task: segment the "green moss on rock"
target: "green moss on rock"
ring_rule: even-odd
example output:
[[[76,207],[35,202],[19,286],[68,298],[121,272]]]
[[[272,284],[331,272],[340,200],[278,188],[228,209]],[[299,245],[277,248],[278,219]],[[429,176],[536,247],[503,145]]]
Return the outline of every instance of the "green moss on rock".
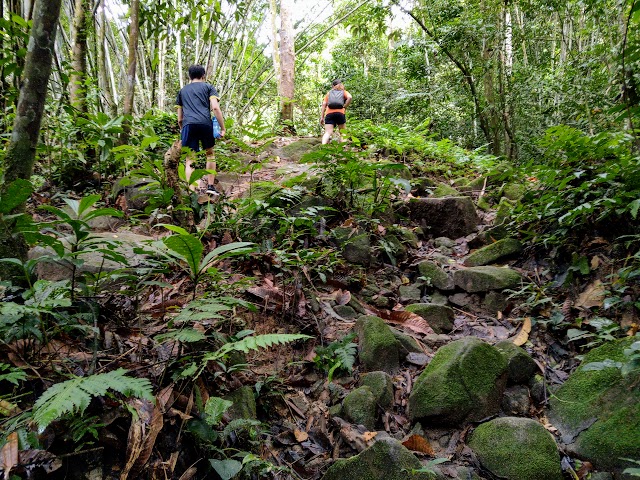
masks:
[[[416,304],[413,304],[406,307],[407,311],[415,313],[423,318],[432,328],[437,334],[451,332],[454,326],[454,313],[453,309],[447,306],[428,303],[420,303]]]
[[[515,201],[521,199],[526,191],[526,187],[522,184],[514,183],[509,183],[504,186],[502,193],[503,197],[505,197],[510,200]]]
[[[393,383],[391,376],[385,372],[379,371],[381,372],[372,372],[364,374],[361,378],[361,385],[369,388],[373,394],[376,402],[383,408],[389,407],[392,403],[394,398]]]
[[[537,365],[531,356],[525,350],[509,341],[503,341],[496,344],[495,346],[504,356],[508,364],[508,382],[515,384],[523,384],[528,382],[534,375],[538,369]]]
[[[498,411],[501,395],[505,385],[507,364],[505,359],[497,349],[475,337],[467,337],[441,347],[416,382],[409,398],[409,412],[412,420],[424,420],[432,423],[450,425],[472,420],[478,420]]]
[[[521,275],[517,272],[508,268],[488,266],[479,266],[458,270],[454,272],[454,284],[469,293],[492,291],[490,290],[501,290],[518,286],[522,279]]]
[[[443,183],[439,183],[433,191],[431,197],[435,198],[454,197],[460,197],[460,192],[454,188],[448,185]]]
[[[364,425],[367,429],[372,430],[375,428],[376,410],[377,409],[376,398],[371,389],[367,385],[356,389],[349,393],[342,402],[342,415],[351,422],[358,425]]]
[[[620,458],[640,458],[640,373],[636,372],[623,378],[619,369],[613,367],[593,371],[585,370],[584,366],[590,363],[608,360],[623,362],[627,359],[623,352],[637,338],[628,338],[610,342],[586,354],[581,365],[553,396],[550,402],[549,418],[561,433],[562,439],[570,451],[594,464],[596,468],[613,471],[619,474],[625,468],[632,465],[626,462]]]
[[[384,371],[389,373],[393,373],[399,369],[399,352],[400,344],[396,339],[391,329],[381,318],[374,316],[364,316],[359,318],[356,324],[356,329],[359,339],[359,355],[360,361],[367,371]]]
[[[297,141],[291,143],[281,148],[281,152],[283,157],[287,158],[295,162],[299,161],[304,154],[311,151],[320,144],[319,139],[315,137],[313,138],[304,138]]]
[[[474,431],[469,444],[484,467],[497,477],[508,480],[563,480],[558,450],[553,438],[540,423],[534,420],[523,418],[505,417],[496,419],[481,425]]]
[[[328,470],[321,480],[430,480],[432,476],[426,473],[409,474],[414,469],[419,469],[422,465],[416,456],[395,439],[385,438],[377,441],[370,447],[359,454],[348,459],[338,459]]]
[[[453,282],[447,273],[436,263],[428,260],[419,263],[418,268],[420,275],[424,277],[434,287],[441,290],[449,290],[453,289]]]
[[[412,352],[417,353],[422,353],[423,351],[416,339],[408,335],[398,331],[392,328],[393,335],[399,343],[399,351],[401,356],[403,357]]]
[[[486,265],[493,263],[500,259],[506,258],[522,251],[522,244],[518,240],[510,238],[504,238],[477,250],[467,257],[464,264],[472,267]]]

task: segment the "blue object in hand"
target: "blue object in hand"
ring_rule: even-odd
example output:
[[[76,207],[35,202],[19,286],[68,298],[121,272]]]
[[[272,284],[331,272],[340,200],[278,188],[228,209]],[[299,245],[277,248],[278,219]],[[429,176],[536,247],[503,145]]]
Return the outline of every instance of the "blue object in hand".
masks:
[[[217,139],[221,138],[221,130],[220,125],[215,115],[212,119],[213,131],[214,138]]]

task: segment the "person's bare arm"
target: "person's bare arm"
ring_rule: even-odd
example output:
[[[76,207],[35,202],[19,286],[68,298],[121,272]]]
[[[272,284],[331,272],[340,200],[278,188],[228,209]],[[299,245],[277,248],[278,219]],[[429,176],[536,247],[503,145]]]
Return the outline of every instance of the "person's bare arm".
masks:
[[[184,116],[183,112],[183,108],[181,106],[177,106],[177,116],[179,129],[182,130]]]
[[[215,97],[210,97],[210,109],[214,114],[220,126],[221,131],[220,132],[221,137],[224,137],[226,132],[223,115],[220,107],[218,99]]]
[[[325,113],[327,106],[327,101],[323,101],[322,106],[321,104],[320,120],[320,124],[324,124]]]
[[[344,106],[344,108],[347,108],[352,101],[352,97],[351,94],[347,93],[347,97]]]

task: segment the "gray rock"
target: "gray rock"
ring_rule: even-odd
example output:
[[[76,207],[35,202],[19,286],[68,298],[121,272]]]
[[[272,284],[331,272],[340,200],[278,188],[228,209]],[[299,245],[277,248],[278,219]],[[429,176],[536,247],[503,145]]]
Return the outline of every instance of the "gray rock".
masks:
[[[421,366],[425,365],[430,361],[430,357],[423,353],[411,352],[406,355],[406,361],[414,365]]]
[[[332,234],[338,245],[342,250],[342,255],[347,262],[360,265],[367,266],[371,263],[371,245],[369,236],[365,233],[359,233],[356,229],[345,227],[337,227],[332,230]]]
[[[453,248],[456,244],[455,240],[452,240],[452,239],[445,236],[441,236],[443,237],[438,237],[434,239],[434,246],[437,248],[445,247],[448,248]],[[448,262],[449,259],[445,257],[445,262]]]
[[[454,281],[455,285],[470,293],[479,292],[486,292],[492,290],[501,290],[516,287],[521,283],[522,279],[521,275],[517,272],[508,268],[495,267],[489,266],[482,266],[478,267],[471,267],[464,269],[458,270],[454,272]]]
[[[437,333],[446,333],[451,332],[454,326],[454,311],[449,307],[435,304],[421,303],[409,305],[404,310],[415,313],[423,318],[432,328]]]
[[[402,303],[405,303],[414,301],[420,301],[421,297],[421,288],[414,284],[410,285],[403,285],[398,288],[399,298]]]
[[[430,296],[430,303],[437,305],[445,305],[449,302],[447,296],[437,291],[433,292]]]
[[[477,227],[479,220],[472,200],[468,197],[450,197],[446,198],[412,198],[408,204],[410,212],[410,219],[423,228],[428,228],[429,233],[437,237],[444,236],[451,238],[457,238],[465,236],[473,232]]]
[[[396,339],[400,344],[399,351],[401,356],[407,355],[408,353],[415,352],[423,352],[415,338],[412,337],[393,328],[392,327],[392,331]]]
[[[237,389],[223,398],[234,403],[227,411],[227,413],[231,419],[257,419],[257,409],[254,394],[254,390],[249,386],[244,386]]]
[[[339,459],[329,468],[321,480],[405,480],[409,477],[407,473],[415,469],[419,469],[422,465],[416,456],[412,453],[397,440],[387,437],[379,440],[359,454],[348,459]],[[411,480],[430,480],[432,475],[425,473],[418,473],[411,476]]]
[[[528,385],[530,391],[531,397],[536,404],[541,404],[545,402],[548,398],[546,383],[542,375],[534,375],[530,380]]]
[[[128,209],[132,209],[142,211],[148,206],[148,200],[153,191],[154,190],[145,188],[151,183],[155,181],[150,178],[144,178],[132,179],[127,178],[125,179],[121,179],[115,182],[112,189],[112,195],[114,199],[119,195],[123,194],[126,200]],[[127,183],[132,182],[131,185]]]
[[[510,416],[528,416],[531,405],[531,401],[528,388],[520,385],[516,385],[507,388],[504,393],[501,404],[501,407],[504,413]]]
[[[493,314],[504,311],[509,303],[508,298],[505,294],[498,292],[494,291],[490,291],[484,296],[483,304],[488,311]]]
[[[560,464],[560,456],[554,438],[539,422],[528,418],[505,417],[492,420],[477,427],[468,443],[484,467],[497,477],[508,480],[562,480],[563,476]]]
[[[333,309],[337,315],[345,319],[351,319],[355,318],[359,315],[358,314],[351,306],[345,305],[337,305],[333,307]]]

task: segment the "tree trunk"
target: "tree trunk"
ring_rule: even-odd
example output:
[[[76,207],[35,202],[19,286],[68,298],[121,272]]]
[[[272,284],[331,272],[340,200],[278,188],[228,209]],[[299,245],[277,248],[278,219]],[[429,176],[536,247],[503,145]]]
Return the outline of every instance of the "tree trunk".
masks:
[[[103,93],[103,97],[106,108],[105,110],[115,117],[117,114],[117,105],[112,94],[112,87],[109,80],[109,74],[110,68],[108,58],[109,53],[106,44],[106,30],[108,26],[105,9],[105,0],[100,0],[100,23],[98,35],[98,53],[99,57],[97,70],[99,75],[99,84]]]
[[[123,108],[123,115],[132,115],[134,103],[134,96],[136,80],[137,54],[139,35],[139,22],[140,0],[131,0],[129,37],[128,48],[128,66],[126,78],[126,87]],[[123,127],[123,133],[121,137],[121,144],[127,144],[130,132],[130,121],[125,121]]]
[[[90,0],[75,0],[75,9],[73,21],[72,64],[72,71],[70,82],[70,97],[71,105],[78,110],[79,114],[83,117],[87,113],[85,80],[87,76],[87,41],[91,8],[91,4]]]
[[[281,110],[280,119],[284,132],[291,135],[295,134],[295,129],[293,121],[293,111],[295,87],[295,54],[294,43],[295,37],[292,16],[293,3],[292,0],[281,0],[280,11],[281,26],[280,31],[280,88]]]
[[[33,20],[18,104],[11,137],[4,160],[5,176],[2,190],[6,192],[6,187],[16,179],[30,179],[33,169],[50,74],[52,67],[52,58],[61,4],[61,0],[36,0],[33,12]],[[28,251],[24,238],[11,235],[10,227],[3,223],[3,227],[0,231],[0,258],[17,257],[26,260]],[[4,265],[0,269],[0,278],[8,278],[15,274],[15,270]],[[24,205],[17,208],[18,212],[24,210]]]

